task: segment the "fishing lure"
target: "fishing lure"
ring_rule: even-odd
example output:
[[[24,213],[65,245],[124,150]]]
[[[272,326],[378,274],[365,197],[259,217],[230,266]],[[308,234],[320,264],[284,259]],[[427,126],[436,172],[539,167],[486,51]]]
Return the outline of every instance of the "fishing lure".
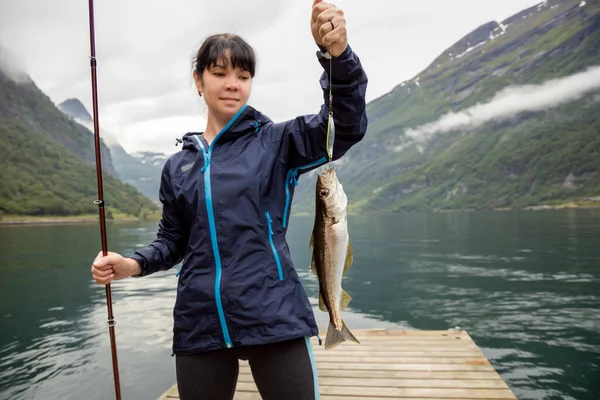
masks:
[[[332,57],[333,56],[329,55],[329,61],[330,65],[329,78],[330,83],[329,88],[329,108],[327,129],[326,146],[328,155],[329,163],[331,163],[333,159],[333,151],[335,136],[335,126],[333,112],[333,106],[332,83]]]

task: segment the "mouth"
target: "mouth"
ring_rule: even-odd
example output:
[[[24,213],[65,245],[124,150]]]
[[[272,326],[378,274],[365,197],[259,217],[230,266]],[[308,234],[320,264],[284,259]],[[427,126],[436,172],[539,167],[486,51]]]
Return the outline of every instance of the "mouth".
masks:
[[[227,102],[238,102],[239,100],[240,99],[225,97],[221,98],[220,99]]]

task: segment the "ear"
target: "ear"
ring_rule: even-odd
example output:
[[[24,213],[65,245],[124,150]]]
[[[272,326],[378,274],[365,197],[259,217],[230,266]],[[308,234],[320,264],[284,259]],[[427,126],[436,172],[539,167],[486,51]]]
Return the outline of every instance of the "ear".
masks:
[[[197,90],[200,96],[202,96],[203,88],[202,77],[195,71],[194,70],[193,75],[194,79]]]

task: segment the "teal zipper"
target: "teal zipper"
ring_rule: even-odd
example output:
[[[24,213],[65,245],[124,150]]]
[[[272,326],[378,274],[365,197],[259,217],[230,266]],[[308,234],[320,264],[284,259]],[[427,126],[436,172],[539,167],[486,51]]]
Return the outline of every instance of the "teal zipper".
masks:
[[[209,222],[209,226],[211,237],[212,247],[215,260],[216,271],[215,288],[214,292],[220,321],[225,342],[227,348],[233,347],[225,318],[220,292],[222,273],[222,265],[218,245],[215,219],[212,198],[211,187],[210,164],[211,155],[215,144],[217,140],[234,122],[245,109],[248,105],[244,105],[234,116],[224,128],[219,132],[210,145],[207,151],[201,140],[196,135],[194,137],[201,147],[205,161],[204,165],[201,171],[205,174],[204,182],[205,190],[205,199]]]
[[[314,162],[295,168],[288,170],[285,183],[286,187],[286,199],[283,217],[282,226],[284,229],[287,227],[288,219],[288,215],[290,207],[291,196],[290,189],[290,185],[298,186],[298,172],[302,170],[317,166],[326,162],[328,158],[324,156],[320,159]]]
[[[279,256],[276,247],[274,243],[273,238],[274,233],[272,229],[272,219],[271,219],[269,211],[266,211],[265,214],[267,219],[269,235],[269,239],[273,254],[277,265],[279,278],[280,281],[283,280],[283,275],[282,268]]]

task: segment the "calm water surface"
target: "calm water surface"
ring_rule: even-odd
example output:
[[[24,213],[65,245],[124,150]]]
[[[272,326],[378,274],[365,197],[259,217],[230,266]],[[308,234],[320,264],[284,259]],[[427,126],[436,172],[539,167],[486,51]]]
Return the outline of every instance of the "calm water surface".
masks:
[[[344,317],[350,329],[393,327],[442,330],[458,326],[467,330],[520,399],[559,399],[598,400],[600,393],[600,211],[581,210],[577,211],[421,214],[351,216],[350,224],[355,260],[343,284],[354,299]],[[102,400],[114,398],[105,290],[91,281],[89,267],[100,246],[98,225],[0,227],[0,399],[73,399]],[[176,269],[141,279],[121,281],[112,285],[122,393],[124,399],[155,399],[175,382],[174,359],[170,355],[173,305],[175,299]],[[316,307],[317,284],[309,269],[308,239],[313,225],[310,217],[294,217],[291,222],[288,238],[294,262]],[[110,223],[108,229],[109,250],[125,253],[154,239],[156,223]],[[324,326],[328,316],[316,309],[317,320]]]

